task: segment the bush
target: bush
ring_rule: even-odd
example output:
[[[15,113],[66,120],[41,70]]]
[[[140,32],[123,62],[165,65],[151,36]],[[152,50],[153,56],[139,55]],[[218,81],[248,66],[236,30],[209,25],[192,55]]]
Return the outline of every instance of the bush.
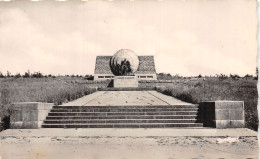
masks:
[[[32,74],[31,77],[34,78],[43,78],[44,77],[42,73],[38,72],[36,72]]]
[[[24,73],[23,78],[30,78],[30,73],[29,72],[25,72],[25,75]]]
[[[240,76],[235,74],[234,75],[230,74],[230,78],[234,80],[236,80],[240,78]]]
[[[0,78],[4,78],[5,77],[0,71]]]
[[[16,78],[20,78],[21,77],[20,73],[16,74],[14,77]]]
[[[176,98],[181,100],[184,101],[191,103],[194,103],[195,101],[191,95],[187,93],[179,93],[181,94],[177,94],[176,97]]]

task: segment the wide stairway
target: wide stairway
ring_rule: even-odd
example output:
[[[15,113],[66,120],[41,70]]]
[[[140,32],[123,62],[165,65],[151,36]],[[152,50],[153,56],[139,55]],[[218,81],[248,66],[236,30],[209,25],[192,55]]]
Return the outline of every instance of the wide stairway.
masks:
[[[183,128],[187,127],[200,128],[204,126],[198,119],[198,105],[158,105],[153,105],[151,106],[54,106],[51,111],[46,118],[42,126],[44,128],[174,128]]]

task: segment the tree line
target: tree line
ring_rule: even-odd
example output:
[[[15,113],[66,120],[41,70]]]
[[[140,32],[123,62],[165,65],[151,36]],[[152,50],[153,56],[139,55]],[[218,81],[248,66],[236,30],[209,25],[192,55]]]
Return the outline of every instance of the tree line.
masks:
[[[244,76],[240,76],[236,74],[224,75],[226,74],[219,74],[207,76],[207,75],[204,76],[200,74],[197,76],[195,76],[185,77],[178,74],[172,75],[169,73],[157,73],[157,79],[160,80],[172,80],[177,79],[196,78],[217,78],[220,80],[224,80],[229,78],[235,80],[237,80],[241,78],[246,79],[253,79],[258,80],[258,76],[259,72],[257,67],[256,70],[255,76],[248,74],[247,74]],[[91,75],[73,75],[75,74],[69,75],[54,75],[50,74],[46,75],[40,72],[40,71],[32,73],[31,74],[29,69],[28,71],[23,74],[18,73],[13,75],[11,72],[7,71],[6,75],[0,72],[0,78],[41,78],[47,78],[66,77],[74,77],[83,78],[89,80],[93,80],[95,76]]]
[[[178,74],[174,75],[172,75],[169,73],[158,73],[157,76],[158,80],[171,80],[178,79],[195,78],[218,78],[220,80],[224,80],[229,78],[233,80],[237,80],[241,78],[246,79],[251,79],[258,80],[258,68],[256,68],[256,72],[254,77],[254,75],[247,74],[243,76],[240,76],[236,74],[231,74],[227,75],[223,74],[219,74],[207,76],[207,75],[204,76],[200,74],[196,76],[185,77]]]
[[[18,73],[14,74],[13,74],[9,71],[8,70],[6,74],[4,74],[0,72],[0,78],[48,78],[65,77],[77,77],[84,78],[90,80],[94,78],[92,75],[73,75],[75,74],[71,75],[54,75],[50,74],[46,75],[44,74],[39,71],[38,72],[30,73],[30,70],[29,70],[23,74]]]

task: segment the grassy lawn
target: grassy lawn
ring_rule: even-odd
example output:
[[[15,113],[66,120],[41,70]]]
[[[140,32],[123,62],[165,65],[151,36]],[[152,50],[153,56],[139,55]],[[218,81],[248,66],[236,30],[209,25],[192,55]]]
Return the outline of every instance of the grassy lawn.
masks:
[[[220,80],[217,78],[210,79],[190,79],[174,80],[172,86],[168,87],[161,87],[158,91],[163,93],[177,98],[181,100],[193,103],[199,103],[203,101],[225,100],[244,101],[245,113],[246,127],[254,130],[258,130],[258,122],[257,103],[258,99],[257,86],[257,80],[251,80],[253,79],[248,80],[244,79],[234,80],[230,79]]]
[[[4,78],[0,79],[0,117],[2,118],[7,115],[8,115],[11,107],[10,103],[17,102],[46,102],[55,103],[56,105],[76,99],[93,92],[97,89],[91,88],[83,83],[87,81],[82,78],[69,78],[71,77],[64,78],[60,78]]]

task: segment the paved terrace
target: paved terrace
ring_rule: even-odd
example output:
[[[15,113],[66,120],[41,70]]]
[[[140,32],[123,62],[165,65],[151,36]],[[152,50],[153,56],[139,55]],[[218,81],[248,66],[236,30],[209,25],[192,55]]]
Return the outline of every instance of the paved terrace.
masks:
[[[143,106],[156,105],[191,105],[191,103],[184,102],[173,97],[165,95],[155,91],[99,91],[92,94],[83,97],[71,102],[61,105],[64,106],[115,106],[119,106],[132,105],[136,106],[139,105]]]

